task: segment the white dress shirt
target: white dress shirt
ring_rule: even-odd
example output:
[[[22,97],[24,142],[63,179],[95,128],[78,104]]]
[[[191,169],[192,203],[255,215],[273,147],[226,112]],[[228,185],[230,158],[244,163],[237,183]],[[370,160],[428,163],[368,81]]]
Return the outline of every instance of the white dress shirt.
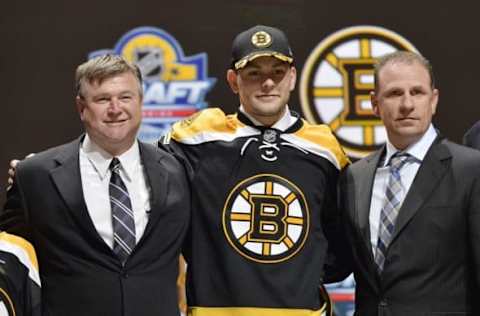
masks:
[[[111,160],[114,158],[92,141],[86,133],[79,152],[80,172],[84,198],[89,214],[97,231],[104,241],[113,249],[113,230],[110,201],[109,198],[109,185],[111,173],[109,167]],[[117,157],[121,163],[120,175],[128,191],[134,215],[137,244],[143,233],[148,221],[150,206],[150,193],[146,181],[144,169],[140,158],[139,143],[135,141],[131,148],[121,155]]]
[[[287,105],[284,113],[282,117],[274,124],[270,127],[282,131],[284,131],[294,124],[299,118],[291,115],[291,113]],[[248,119],[250,119],[255,126],[263,126],[263,124],[254,118],[249,114],[244,109],[243,105],[240,105],[239,111],[243,113]]]
[[[387,140],[386,149],[386,154],[382,164],[377,167],[372,191],[371,204],[369,216],[371,242],[373,253],[375,253],[377,245],[381,211],[385,203],[386,196],[386,190],[390,173],[389,160],[398,150]],[[405,150],[403,152],[408,153],[415,158],[414,161],[407,162],[400,170],[401,181],[405,189],[405,197],[413,182],[419,168],[428,150],[437,136],[437,133],[431,123],[425,134],[415,143],[411,145]]]

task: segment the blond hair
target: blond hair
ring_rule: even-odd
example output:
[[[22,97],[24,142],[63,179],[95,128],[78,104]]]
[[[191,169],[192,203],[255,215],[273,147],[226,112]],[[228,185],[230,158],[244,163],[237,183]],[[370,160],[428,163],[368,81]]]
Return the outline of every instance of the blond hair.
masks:
[[[142,76],[139,67],[118,55],[107,54],[96,57],[85,62],[77,67],[75,77],[75,87],[77,96],[82,97],[82,85],[86,82],[90,83],[97,82],[101,84],[104,80],[123,73],[131,73],[138,79],[139,95],[143,96]]]

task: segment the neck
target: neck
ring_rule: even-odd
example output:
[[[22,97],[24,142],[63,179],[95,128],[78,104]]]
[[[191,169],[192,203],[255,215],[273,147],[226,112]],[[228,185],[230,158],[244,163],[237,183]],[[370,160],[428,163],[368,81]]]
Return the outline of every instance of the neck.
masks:
[[[408,138],[400,137],[399,139],[395,139],[395,137],[390,138],[390,140],[391,143],[397,150],[402,151],[404,150],[411,145],[417,142],[421,137],[417,137],[413,138],[414,137]]]
[[[136,139],[129,140],[128,142],[126,141],[119,143],[115,143],[104,141],[100,139],[96,139],[96,138],[89,134],[90,142],[92,142],[95,146],[104,151],[108,154],[114,157],[117,157],[123,154],[129,150],[134,144]]]
[[[282,111],[274,115],[263,115],[255,113],[249,113],[245,111],[245,113],[246,113],[263,126],[267,127],[271,127],[272,126],[280,120],[283,116],[285,113],[286,109],[285,107]]]

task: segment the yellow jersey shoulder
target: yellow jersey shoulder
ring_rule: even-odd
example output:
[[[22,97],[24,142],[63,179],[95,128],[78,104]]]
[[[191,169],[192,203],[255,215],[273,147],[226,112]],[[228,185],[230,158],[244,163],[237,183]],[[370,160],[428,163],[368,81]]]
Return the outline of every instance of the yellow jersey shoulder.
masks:
[[[38,263],[34,248],[29,242],[21,237],[5,232],[0,232],[0,250],[11,254],[15,256],[28,270],[28,274],[31,279],[40,286],[40,279],[39,274]]]
[[[303,122],[303,126],[297,132],[293,133],[298,137],[316,145],[328,151],[335,157],[339,167],[342,169],[351,162],[348,158],[342,148],[329,126],[324,124],[311,124],[302,118]]]
[[[191,116],[174,124],[169,136],[176,141],[183,143],[193,139],[206,138],[203,136],[208,135],[215,139],[214,135],[216,135],[222,140],[222,136],[231,137],[235,135],[239,129],[245,126],[244,124],[239,121],[236,114],[227,115],[219,108],[208,108],[194,114]]]

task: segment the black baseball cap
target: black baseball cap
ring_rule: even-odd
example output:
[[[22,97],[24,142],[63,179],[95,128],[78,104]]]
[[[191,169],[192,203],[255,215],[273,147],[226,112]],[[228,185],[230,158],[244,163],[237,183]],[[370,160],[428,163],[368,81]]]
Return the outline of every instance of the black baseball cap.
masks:
[[[293,54],[286,36],[284,32],[277,28],[261,25],[257,25],[237,35],[233,41],[232,50],[232,63],[231,68],[237,70],[245,67],[247,63],[259,57],[266,56],[271,56],[291,64],[293,63]]]

